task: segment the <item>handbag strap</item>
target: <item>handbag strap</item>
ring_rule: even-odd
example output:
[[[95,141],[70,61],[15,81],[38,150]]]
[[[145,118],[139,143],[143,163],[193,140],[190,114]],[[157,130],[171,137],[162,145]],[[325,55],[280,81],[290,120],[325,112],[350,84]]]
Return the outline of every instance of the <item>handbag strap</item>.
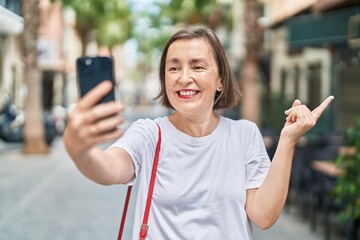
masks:
[[[152,198],[156,175],[159,158],[161,142],[161,129],[159,125],[157,123],[158,129],[158,138],[155,155],[153,165],[152,171],[149,188],[148,193],[147,200],[144,213],[143,222],[141,226],[140,233],[140,240],[145,240],[149,226],[148,225],[148,218],[150,211],[150,209]],[[129,186],[128,189],[124,206],[123,213],[120,226],[118,237],[118,240],[121,240],[124,228],[127,211],[130,199],[131,194],[132,186]]]
[[[120,240],[122,239],[122,236],[124,228],[127,212],[128,207],[130,199],[132,188],[132,186],[129,186],[127,191],[126,198],[124,206],[123,211],[121,222],[119,230],[118,237],[117,239]]]
[[[149,215],[152,198],[155,181],[159,158],[161,142],[161,130],[159,125],[157,123],[158,129],[158,139],[153,165],[152,171],[149,188],[146,205],[144,213],[143,221],[140,232],[140,240],[144,240],[145,239],[147,235],[148,225],[148,217]]]

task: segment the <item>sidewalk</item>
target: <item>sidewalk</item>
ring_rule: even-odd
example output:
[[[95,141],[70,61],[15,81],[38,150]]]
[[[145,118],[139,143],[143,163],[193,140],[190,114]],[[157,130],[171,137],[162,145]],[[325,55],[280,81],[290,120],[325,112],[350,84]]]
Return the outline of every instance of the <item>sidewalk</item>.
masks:
[[[113,186],[107,187],[98,185],[85,178],[77,169],[66,153],[60,137],[52,145],[50,154],[46,155],[27,156],[22,154],[22,146],[18,144],[8,144],[0,143],[0,240],[89,240],[116,239],[126,190],[126,186]],[[264,231],[254,228],[254,240],[289,240],[317,240],[324,239],[320,231],[314,233],[310,232],[307,222],[302,222],[295,214],[284,212],[276,224],[268,230]],[[133,206],[131,204],[128,222],[131,222],[131,210]],[[124,235],[129,236],[130,232],[129,226]]]
[[[254,240],[323,240],[324,238],[320,229],[316,232],[311,232],[309,227],[308,220],[301,220],[299,216],[294,213],[283,211],[282,215],[276,223],[270,229],[264,230],[259,229],[255,227],[253,228],[254,234]]]

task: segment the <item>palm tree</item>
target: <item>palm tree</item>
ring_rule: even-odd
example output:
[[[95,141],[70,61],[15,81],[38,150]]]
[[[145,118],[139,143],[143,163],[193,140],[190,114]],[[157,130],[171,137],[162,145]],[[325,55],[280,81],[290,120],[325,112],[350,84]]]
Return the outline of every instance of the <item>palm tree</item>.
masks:
[[[260,85],[259,80],[258,67],[259,53],[261,49],[263,40],[263,32],[257,22],[260,15],[260,6],[257,0],[246,0],[245,3],[244,21],[245,25],[246,45],[246,53],[243,65],[243,69],[240,81],[241,83],[243,95],[241,107],[241,113],[243,118],[253,121],[259,125],[260,123]]]
[[[108,47],[110,49],[116,45],[124,43],[130,37],[131,29],[131,18],[128,6],[127,1],[109,0],[105,1],[101,0],[50,0],[53,2],[60,1],[63,6],[72,8],[76,14],[75,28],[78,34],[82,47],[82,55],[85,55],[86,51],[86,47],[92,32],[96,31],[96,39],[99,45]]]
[[[103,9],[100,13],[100,15],[96,21],[96,32],[97,30],[96,38],[99,45],[108,47],[110,50],[117,45],[122,44],[131,37],[132,31],[132,16],[130,13],[127,1],[109,0],[104,1]]]
[[[36,154],[48,152],[48,146],[45,140],[45,131],[43,121],[43,113],[41,101],[41,74],[37,64],[37,45],[38,31],[40,23],[40,19],[39,0],[22,0],[22,13],[24,20],[24,29],[22,38],[23,48],[23,53],[25,66],[24,79],[26,80],[27,92],[25,107],[25,116],[24,139],[25,137],[24,150],[25,153],[32,153]]]
[[[204,24],[215,30],[219,26],[224,23],[221,9],[221,5],[218,0],[196,0],[192,1],[180,0],[172,0],[166,4],[162,4],[162,15],[169,17],[174,24],[181,23],[188,25],[195,24]]]

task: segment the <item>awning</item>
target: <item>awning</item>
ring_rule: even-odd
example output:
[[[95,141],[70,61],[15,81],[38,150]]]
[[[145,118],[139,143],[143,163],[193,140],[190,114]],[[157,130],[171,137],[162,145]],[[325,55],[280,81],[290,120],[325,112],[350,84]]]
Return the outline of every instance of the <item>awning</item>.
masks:
[[[0,5],[0,34],[18,34],[22,32],[23,30],[23,18],[20,16],[12,12]]]
[[[288,43],[290,47],[317,46],[340,45],[348,44],[349,40],[348,38],[355,39],[360,38],[360,21],[355,21],[360,14],[360,5],[355,7],[345,8],[317,14],[302,15],[297,17],[294,17],[286,23],[288,31]]]

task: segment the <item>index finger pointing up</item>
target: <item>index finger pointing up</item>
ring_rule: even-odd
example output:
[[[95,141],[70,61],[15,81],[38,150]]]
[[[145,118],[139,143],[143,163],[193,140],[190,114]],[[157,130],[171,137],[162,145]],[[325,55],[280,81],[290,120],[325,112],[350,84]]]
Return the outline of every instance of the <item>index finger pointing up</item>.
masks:
[[[315,120],[317,121],[325,110],[329,105],[334,98],[334,96],[330,96],[328,97],[316,108],[312,111],[312,114]]]

